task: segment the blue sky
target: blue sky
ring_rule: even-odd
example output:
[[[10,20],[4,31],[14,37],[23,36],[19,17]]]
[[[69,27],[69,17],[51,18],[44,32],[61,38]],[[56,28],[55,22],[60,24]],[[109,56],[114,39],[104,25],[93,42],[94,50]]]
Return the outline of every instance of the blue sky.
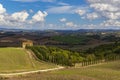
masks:
[[[120,1],[118,0],[110,0],[108,3],[108,0],[0,0],[0,27],[5,28],[13,28],[20,29],[18,28],[25,29],[65,29],[73,29],[71,30],[80,29],[120,29],[120,8],[119,10]]]

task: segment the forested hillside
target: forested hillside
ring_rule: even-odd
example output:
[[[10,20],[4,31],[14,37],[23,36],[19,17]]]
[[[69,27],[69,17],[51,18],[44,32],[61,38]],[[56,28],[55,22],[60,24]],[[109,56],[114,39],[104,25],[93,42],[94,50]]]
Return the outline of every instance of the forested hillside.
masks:
[[[76,63],[78,63],[84,60],[84,59],[81,55],[80,53],[68,51],[69,50],[64,50],[56,47],[52,47],[40,46],[35,46],[31,47],[27,47],[32,50],[39,59],[44,61],[51,62],[56,64],[65,65],[71,66],[75,64]]]
[[[42,61],[50,62],[61,65],[74,66],[75,63],[79,63],[83,61],[89,61],[102,59],[111,60],[120,58],[120,43],[116,42],[115,43],[109,44],[100,45],[100,46],[94,48],[90,48],[80,53],[71,51],[65,50],[62,49],[57,47],[39,46],[27,47],[27,48],[32,50],[35,54],[39,60],[44,60]]]
[[[98,59],[106,59],[106,58],[110,60],[111,59],[116,58],[114,57],[119,57],[120,55],[120,43],[118,42],[116,42],[114,43],[101,45],[94,48],[90,48],[84,51],[83,54],[83,55],[87,57],[85,58],[89,60]]]

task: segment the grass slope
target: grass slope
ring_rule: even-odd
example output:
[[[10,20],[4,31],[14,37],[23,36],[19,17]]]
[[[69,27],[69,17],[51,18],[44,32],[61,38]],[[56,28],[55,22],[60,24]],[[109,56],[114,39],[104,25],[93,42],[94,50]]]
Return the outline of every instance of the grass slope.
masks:
[[[62,70],[56,72],[52,72],[52,74],[65,75],[79,75],[88,77],[95,78],[92,80],[120,80],[120,61],[116,61],[114,62],[110,62],[105,64],[94,66],[83,68],[70,69]]]
[[[42,69],[46,69],[56,67],[55,65],[49,63],[43,62],[39,62],[34,59],[35,58],[30,58],[29,54],[23,49],[21,48],[0,48],[0,72],[9,72],[22,71],[33,70]]]
[[[120,61],[113,61],[115,62],[111,62],[99,65],[89,67],[83,68],[73,68],[61,70],[55,71],[44,73],[28,75],[20,77],[14,77],[10,79],[6,79],[9,80],[120,80]]]

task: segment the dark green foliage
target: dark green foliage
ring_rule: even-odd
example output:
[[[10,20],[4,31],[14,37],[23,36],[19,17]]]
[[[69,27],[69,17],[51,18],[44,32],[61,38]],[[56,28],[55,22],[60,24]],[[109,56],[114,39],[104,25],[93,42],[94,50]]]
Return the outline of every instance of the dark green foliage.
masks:
[[[39,59],[45,61],[50,62],[61,65],[74,66],[76,62],[77,63],[83,62],[82,66],[83,65],[87,66],[86,65],[96,64],[101,62],[101,60],[109,61],[116,60],[120,59],[120,44],[119,42],[115,43],[117,42],[114,43],[101,45],[97,47],[93,48],[89,48],[89,49],[84,51],[82,54],[82,57],[80,53],[70,51],[61,49],[56,47],[49,47],[43,46],[39,46],[27,47],[32,50]]]
[[[27,48],[32,50],[39,59],[44,61],[51,62],[57,64],[69,66],[72,66],[76,63],[83,61],[83,57],[81,57],[79,53],[75,52],[72,52],[65,50],[55,47],[51,47],[41,46],[34,46],[32,47],[27,47]]]
[[[107,59],[105,58],[110,59],[112,59],[116,56],[120,55],[120,43],[116,42],[118,43],[114,42],[116,43],[107,44],[101,45],[97,47],[93,48],[89,48],[89,49],[84,51],[84,55],[87,57],[85,58],[89,60],[93,59]],[[91,58],[92,59],[90,59],[90,58]]]
[[[120,38],[115,36],[116,35],[110,35],[103,37],[102,41],[103,40],[112,42],[116,41],[120,41]]]
[[[65,35],[63,36],[54,36],[50,39],[57,41],[67,44],[71,44],[72,45],[76,44],[83,45],[87,43],[85,42],[88,42],[91,38],[84,36],[80,35],[82,36],[72,35]]]
[[[99,35],[91,35],[87,36],[87,37],[99,40],[101,39],[101,36]]]
[[[43,58],[42,54],[41,54],[33,47],[29,47],[29,49],[31,49],[40,60],[43,60]]]
[[[114,50],[113,52],[117,54],[120,54],[120,47],[119,47],[115,49]]]

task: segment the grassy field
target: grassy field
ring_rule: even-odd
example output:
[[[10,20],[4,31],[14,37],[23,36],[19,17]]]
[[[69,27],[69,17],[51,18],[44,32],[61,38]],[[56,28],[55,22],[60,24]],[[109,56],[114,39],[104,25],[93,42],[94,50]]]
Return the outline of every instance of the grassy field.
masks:
[[[26,52],[27,51],[21,48],[0,48],[0,73],[9,72],[15,72],[19,71],[17,72],[22,71],[34,70],[41,69],[46,69],[56,67],[56,65],[44,62],[40,62],[36,60],[35,59],[30,57],[30,55]]]
[[[15,77],[8,79],[5,80],[120,80],[120,61],[113,61],[115,62],[111,62],[107,63],[94,66],[83,68],[72,68],[61,70],[44,73],[41,73],[29,75],[22,76],[18,77]]]
[[[55,72],[52,72],[52,74],[65,75],[79,75],[88,77],[95,78],[92,80],[120,80],[120,61],[114,61],[116,62],[111,62],[104,64],[96,66],[94,66],[83,68],[69,69],[64,70]]]

